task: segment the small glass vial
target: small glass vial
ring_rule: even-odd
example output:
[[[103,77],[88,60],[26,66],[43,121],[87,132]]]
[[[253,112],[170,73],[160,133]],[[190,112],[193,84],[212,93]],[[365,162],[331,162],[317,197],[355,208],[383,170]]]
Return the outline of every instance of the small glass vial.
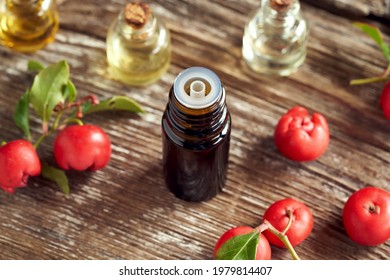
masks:
[[[171,59],[171,45],[170,32],[160,20],[153,13],[148,5],[144,3],[129,3],[114,21],[110,27],[107,36],[107,57],[109,65],[109,71],[112,78],[123,82],[130,85],[139,86],[146,85],[156,81],[168,70]]]
[[[59,26],[59,18],[55,0],[0,0],[0,43],[17,51],[24,52],[33,52],[41,49],[54,40]]]
[[[251,69],[260,73],[271,74],[283,76],[289,75],[296,71],[300,65],[304,62],[306,55],[306,49],[308,34],[308,28],[306,20],[302,16],[299,0],[262,0],[260,7],[251,14],[250,19],[246,25],[243,40],[243,46],[242,51],[244,59]]]
[[[231,126],[231,118],[226,103],[226,96],[225,89],[217,75],[209,69],[201,67],[191,67],[180,73],[175,80],[169,94],[169,100],[162,118],[163,160],[164,175],[168,188],[178,197],[184,200],[196,202],[206,201],[217,195],[224,187],[227,173]]]

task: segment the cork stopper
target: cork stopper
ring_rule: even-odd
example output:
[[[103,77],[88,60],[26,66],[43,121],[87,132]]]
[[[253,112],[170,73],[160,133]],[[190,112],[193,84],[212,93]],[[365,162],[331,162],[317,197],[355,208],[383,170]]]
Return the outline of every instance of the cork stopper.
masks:
[[[289,8],[294,1],[295,0],[270,0],[270,4],[272,8],[278,11],[283,11]]]
[[[139,29],[143,27],[148,21],[151,15],[151,11],[149,6],[145,3],[141,3],[135,2],[137,3],[130,3],[126,5],[125,10],[125,19],[127,23],[131,26],[136,29]]]

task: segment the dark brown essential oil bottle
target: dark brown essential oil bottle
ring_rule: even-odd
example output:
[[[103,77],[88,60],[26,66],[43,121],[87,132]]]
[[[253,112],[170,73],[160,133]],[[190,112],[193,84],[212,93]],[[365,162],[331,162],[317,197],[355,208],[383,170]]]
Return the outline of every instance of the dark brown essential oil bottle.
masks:
[[[225,90],[218,76],[211,70],[201,67],[191,67],[180,73],[175,80],[169,94],[169,100],[162,118],[163,160],[164,173],[167,186],[176,196],[184,200],[197,202],[209,200],[218,194],[225,185],[228,164],[231,124],[231,118],[226,103],[226,95]]]

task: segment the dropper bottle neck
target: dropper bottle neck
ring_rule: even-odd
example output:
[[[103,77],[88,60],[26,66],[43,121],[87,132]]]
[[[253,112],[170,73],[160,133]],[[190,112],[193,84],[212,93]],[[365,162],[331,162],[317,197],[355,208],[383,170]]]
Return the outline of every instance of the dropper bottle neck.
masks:
[[[230,120],[226,102],[226,94],[225,89],[217,75],[210,70],[202,67],[192,67],[185,70],[178,75],[170,91],[169,98],[165,113],[165,119],[164,126],[165,130],[170,136],[172,141],[180,146],[192,147],[190,149],[207,149],[215,145],[222,140],[220,137]]]

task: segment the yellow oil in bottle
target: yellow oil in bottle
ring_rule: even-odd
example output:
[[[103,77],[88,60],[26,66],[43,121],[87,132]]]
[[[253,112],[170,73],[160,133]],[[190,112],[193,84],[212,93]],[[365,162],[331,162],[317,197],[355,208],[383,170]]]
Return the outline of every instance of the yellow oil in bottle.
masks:
[[[160,20],[153,14],[148,5],[136,2],[128,4],[111,25],[107,35],[107,57],[109,65],[109,73],[112,78],[123,82],[130,85],[139,86],[146,85],[156,81],[168,70],[171,60],[171,49],[170,32]]]
[[[59,18],[56,6],[55,1],[51,0],[6,0],[1,1],[0,12],[0,44],[4,45],[11,48],[16,51],[25,52],[33,52],[41,49],[54,40],[59,24]]]
[[[116,50],[110,47],[107,48],[108,55],[110,58],[110,65],[109,72],[111,77],[115,79],[130,85],[139,86],[150,84],[160,79],[160,78],[169,68],[171,60],[171,52],[169,48],[166,48],[155,53],[151,52],[144,48],[133,47],[127,46],[127,47]],[[110,44],[115,46],[115,43]]]

